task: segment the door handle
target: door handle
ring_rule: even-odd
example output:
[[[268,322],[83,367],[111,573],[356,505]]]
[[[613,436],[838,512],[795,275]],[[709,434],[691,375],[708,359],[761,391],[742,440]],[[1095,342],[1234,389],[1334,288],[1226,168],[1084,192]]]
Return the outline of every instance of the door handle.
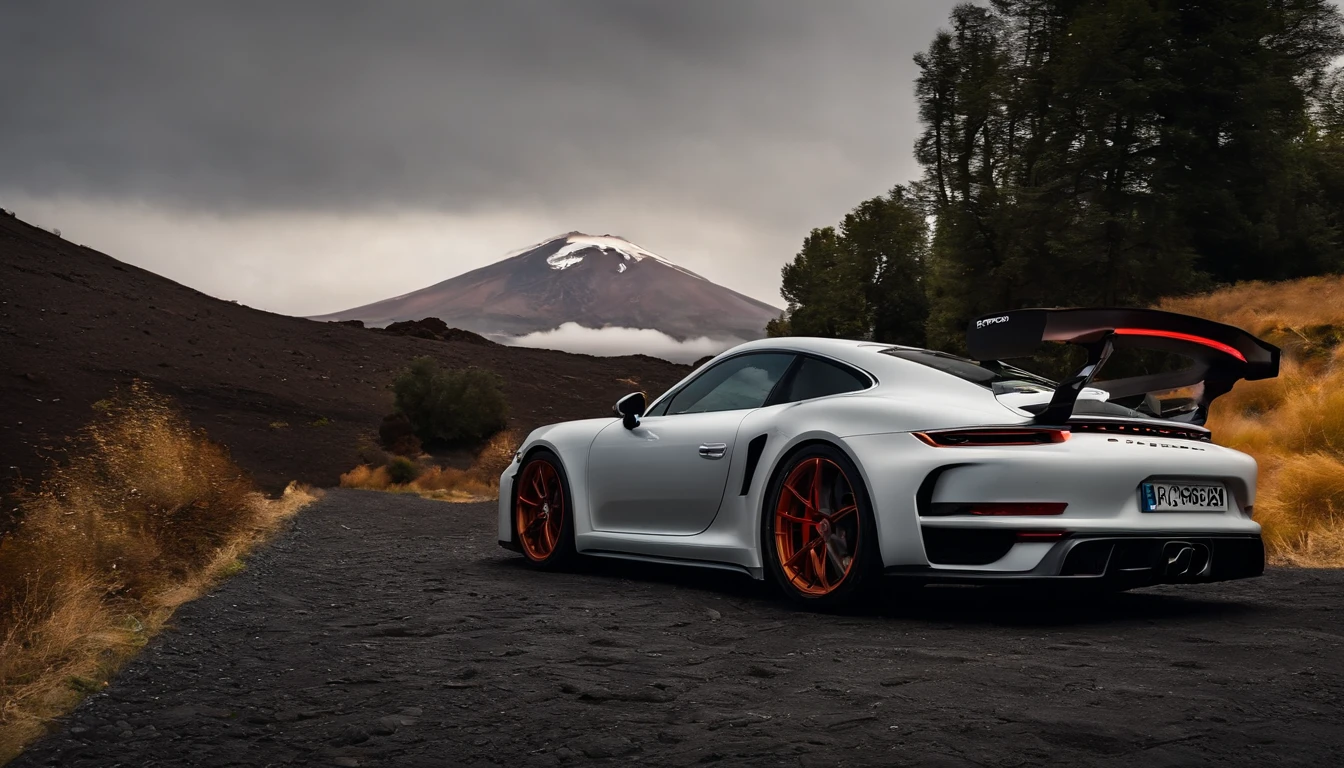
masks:
[[[725,455],[727,446],[725,443],[704,443],[699,446],[699,456],[710,459],[717,459],[721,458]]]

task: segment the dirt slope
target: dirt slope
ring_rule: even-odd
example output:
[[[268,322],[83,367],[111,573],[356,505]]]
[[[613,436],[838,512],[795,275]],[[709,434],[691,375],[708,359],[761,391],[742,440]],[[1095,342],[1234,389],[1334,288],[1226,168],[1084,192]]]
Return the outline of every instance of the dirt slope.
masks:
[[[104,692],[92,697],[14,765],[113,766],[337,765],[344,766],[770,765],[1103,766],[1344,765],[1344,614],[1338,603],[1344,571],[1279,570],[1247,582],[1151,589],[1068,606],[975,589],[937,588],[851,616],[799,614],[752,581],[715,572],[599,564],[582,573],[539,573],[495,545],[492,505],[450,505],[384,494],[337,490],[298,517],[297,525],[217,592],[183,608],[166,631]]]
[[[648,357],[599,358],[541,350],[387,336],[378,332],[273,314],[213,298],[0,213],[0,465],[0,487],[7,488],[18,473],[30,479],[41,474],[47,456],[90,416],[90,406],[133,378],[145,379],[183,404],[191,421],[225,444],[263,486],[273,489],[294,478],[325,486],[356,463],[356,444],[392,409],[388,386],[395,371],[416,355],[431,355],[452,366],[477,365],[502,374],[512,403],[512,424],[522,432],[553,421],[603,415],[620,395],[639,388],[660,392],[691,369]]]

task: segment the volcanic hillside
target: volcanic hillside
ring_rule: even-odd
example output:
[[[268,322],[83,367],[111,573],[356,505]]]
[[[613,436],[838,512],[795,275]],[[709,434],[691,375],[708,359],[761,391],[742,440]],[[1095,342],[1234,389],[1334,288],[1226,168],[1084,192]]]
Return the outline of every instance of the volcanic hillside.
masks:
[[[179,401],[190,420],[229,447],[234,457],[265,487],[274,489],[293,479],[329,486],[358,462],[358,447],[392,409],[389,385],[395,373],[415,356],[430,355],[453,367],[477,366],[497,371],[505,380],[513,428],[522,431],[553,421],[605,415],[618,396],[640,388],[659,393],[689,372],[690,368],[643,356],[600,358],[545,350],[505,347],[475,339],[444,341],[395,336],[377,331],[278,315],[219,300],[59,237],[9,215],[0,214],[0,458],[0,494],[9,489],[17,475],[30,481],[43,473],[48,457],[57,455],[64,438],[90,419],[92,405],[137,378]]]
[[[514,336],[553,329],[568,321],[594,329],[608,326],[655,329],[681,340],[693,337],[745,340],[762,338],[766,323],[780,314],[778,309],[716,284],[622,238],[572,232],[531,247],[495,263],[414,292],[361,307],[314,318],[320,320],[359,320],[375,326],[434,315],[454,326],[490,336]]]

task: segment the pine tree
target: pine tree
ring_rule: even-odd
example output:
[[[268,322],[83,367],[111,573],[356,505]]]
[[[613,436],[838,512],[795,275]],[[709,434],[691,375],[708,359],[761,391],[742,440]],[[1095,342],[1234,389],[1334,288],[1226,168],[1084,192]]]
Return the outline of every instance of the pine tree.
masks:
[[[865,298],[865,275],[850,254],[841,237],[833,227],[814,229],[805,239],[802,248],[793,261],[783,267],[781,292],[788,303],[787,322],[790,335],[848,338],[867,338],[871,330],[871,317]]]
[[[888,195],[861,202],[841,223],[842,242],[864,284],[864,293],[871,323],[869,337],[876,341],[921,346],[925,343],[925,328],[929,304],[925,295],[928,227],[922,211],[910,198],[906,189],[898,185]]]
[[[799,335],[862,339],[918,345],[923,343],[927,311],[925,265],[927,258],[927,223],[905,188],[897,186],[889,195],[864,201],[843,218],[839,231],[832,227],[814,229],[804,241],[802,250],[782,271],[782,293],[789,303],[785,316],[768,323],[767,336]]]
[[[978,314],[1030,305],[1143,304],[1217,281],[1285,277],[1342,268],[1339,141],[1313,124],[1311,110],[1326,114],[1327,64],[1344,51],[1340,12],[1326,0],[993,0],[990,7],[959,5],[925,52],[917,56],[916,96],[924,129],[914,149],[925,175],[916,188],[936,218],[928,265],[929,343],[958,348],[967,321]]]

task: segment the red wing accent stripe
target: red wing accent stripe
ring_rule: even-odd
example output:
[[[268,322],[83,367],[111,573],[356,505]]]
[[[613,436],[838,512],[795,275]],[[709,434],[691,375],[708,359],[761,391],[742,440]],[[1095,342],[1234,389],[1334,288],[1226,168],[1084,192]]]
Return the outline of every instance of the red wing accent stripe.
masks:
[[[1226,344],[1200,336],[1171,331],[1137,328],[1117,328],[1113,331],[1118,335],[1146,336],[1168,338],[1200,344],[1215,349],[1231,356],[1243,362],[1247,362],[1245,356],[1235,348]]]

